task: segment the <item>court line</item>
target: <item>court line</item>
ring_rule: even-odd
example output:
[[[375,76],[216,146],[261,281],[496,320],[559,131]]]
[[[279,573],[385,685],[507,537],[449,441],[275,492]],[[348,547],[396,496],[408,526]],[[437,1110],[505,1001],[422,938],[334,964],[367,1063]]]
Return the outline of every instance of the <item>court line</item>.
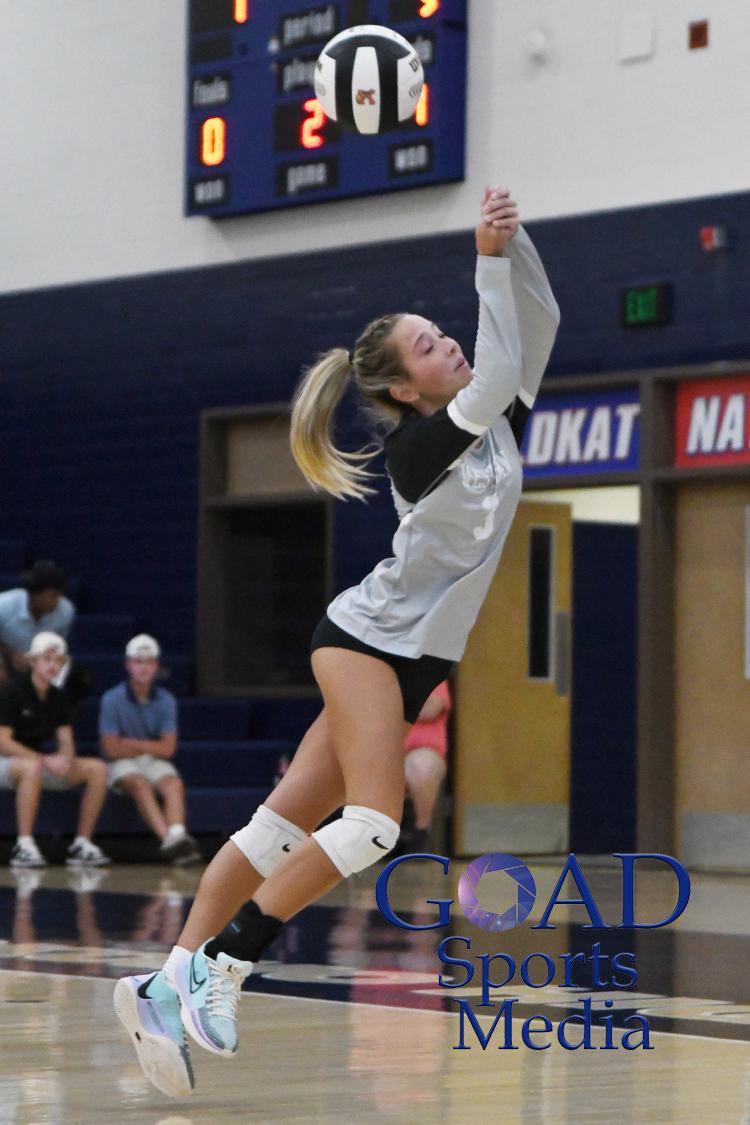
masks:
[[[246,998],[274,998],[297,1001],[363,1007],[378,1010],[388,1010],[401,1013],[415,1013],[453,1017],[459,1013],[438,1009],[414,1008],[385,1004],[373,1004],[363,1001],[303,996],[282,993],[243,991],[240,995]],[[115,978],[105,977],[86,974],[69,974],[0,968],[0,974],[11,974],[16,976],[43,977],[68,981],[73,980],[104,981],[116,983]],[[741,1040],[728,1037],[712,1037],[704,1035],[663,1031],[649,1028],[650,1034],[654,1036],[670,1037],[715,1043],[731,1043],[750,1047],[750,1040]],[[512,1022],[523,1024],[528,1017],[523,1018],[511,1016]],[[488,1020],[495,1018],[490,1015],[474,1013],[479,1019]]]

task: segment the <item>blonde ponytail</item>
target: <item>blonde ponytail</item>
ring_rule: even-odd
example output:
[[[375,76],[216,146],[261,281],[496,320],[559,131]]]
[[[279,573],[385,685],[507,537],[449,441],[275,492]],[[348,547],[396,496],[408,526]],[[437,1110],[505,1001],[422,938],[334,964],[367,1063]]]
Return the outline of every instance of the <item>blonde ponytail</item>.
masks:
[[[323,355],[304,375],[294,395],[291,416],[290,441],[293,456],[299,468],[313,487],[325,490],[340,499],[354,498],[363,500],[375,490],[366,483],[374,477],[365,467],[378,451],[345,452],[337,449],[332,442],[332,422],[334,411],[344,395],[352,369],[348,352],[342,348],[335,348]]]
[[[348,453],[335,448],[331,436],[333,414],[343,395],[351,374],[373,417],[398,421],[410,408],[392,397],[390,387],[409,376],[393,340],[393,332],[404,313],[395,313],[380,317],[368,324],[356,342],[353,357],[344,348],[335,348],[325,354],[303,376],[293,399],[290,437],[292,453],[298,466],[314,488],[321,488],[340,499],[354,498],[363,500],[376,491],[366,483],[376,478],[366,469],[377,453],[377,447]]]

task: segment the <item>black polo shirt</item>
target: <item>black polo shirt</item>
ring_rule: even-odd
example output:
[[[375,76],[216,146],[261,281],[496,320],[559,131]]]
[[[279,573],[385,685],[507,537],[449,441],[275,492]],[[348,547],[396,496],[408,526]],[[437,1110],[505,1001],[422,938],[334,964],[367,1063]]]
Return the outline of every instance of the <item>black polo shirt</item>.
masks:
[[[43,700],[38,694],[33,684],[30,672],[0,685],[0,726],[12,727],[12,738],[33,750],[40,750],[53,739],[59,727],[70,725],[72,721],[69,703],[63,693],[51,684]]]

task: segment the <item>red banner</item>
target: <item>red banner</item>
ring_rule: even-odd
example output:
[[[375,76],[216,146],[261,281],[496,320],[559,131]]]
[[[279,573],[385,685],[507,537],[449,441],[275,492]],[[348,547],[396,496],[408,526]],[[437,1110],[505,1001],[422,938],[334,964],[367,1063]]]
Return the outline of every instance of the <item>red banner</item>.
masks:
[[[675,467],[699,467],[719,465],[750,464],[750,374],[724,378],[686,381],[678,386],[676,398],[675,423]]]

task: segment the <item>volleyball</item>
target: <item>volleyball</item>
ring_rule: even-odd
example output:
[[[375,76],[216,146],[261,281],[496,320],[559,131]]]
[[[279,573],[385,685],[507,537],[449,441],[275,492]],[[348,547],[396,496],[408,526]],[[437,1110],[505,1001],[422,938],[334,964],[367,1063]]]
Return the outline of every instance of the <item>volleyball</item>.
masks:
[[[413,46],[401,35],[386,27],[377,25],[361,25],[346,29],[331,39],[323,49],[316,63],[314,82],[315,94],[325,114],[345,129],[362,134],[379,134],[395,129],[415,113],[421,94],[424,78],[421,61]]]

